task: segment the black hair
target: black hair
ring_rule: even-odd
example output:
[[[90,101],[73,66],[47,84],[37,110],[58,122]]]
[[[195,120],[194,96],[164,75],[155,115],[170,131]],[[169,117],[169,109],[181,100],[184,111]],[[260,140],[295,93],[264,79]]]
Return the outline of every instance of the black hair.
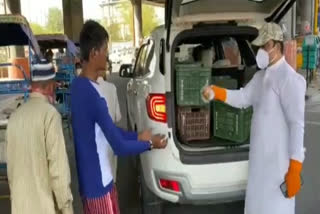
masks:
[[[109,36],[107,30],[106,32],[105,28],[95,21],[91,20],[87,20],[84,24],[80,34],[80,48],[81,56],[82,60],[87,61],[89,60],[89,55],[92,49],[100,49],[107,40],[109,40]]]

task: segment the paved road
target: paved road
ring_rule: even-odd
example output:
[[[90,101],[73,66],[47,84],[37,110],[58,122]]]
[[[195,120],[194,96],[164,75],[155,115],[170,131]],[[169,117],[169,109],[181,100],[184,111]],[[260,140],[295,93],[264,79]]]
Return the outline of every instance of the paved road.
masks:
[[[319,153],[320,149],[320,145],[319,141],[320,137],[320,96],[312,100],[312,102],[307,104],[306,123],[305,144],[307,151],[304,167],[304,176],[305,184],[300,195],[297,197],[297,214],[318,214],[319,212],[318,208],[320,203],[320,170],[318,170],[318,163],[320,163],[320,157]],[[137,181],[137,174],[134,169],[132,156],[127,158],[120,158],[119,162],[118,183],[121,211],[122,214],[139,214],[139,205]],[[164,214],[192,214],[196,213],[201,214],[223,214],[221,213],[243,214],[244,201],[241,202],[208,206],[182,206],[174,204],[165,204]],[[72,187],[75,200],[75,213],[80,214],[82,213],[81,204],[77,189],[76,168],[75,169],[74,152],[72,142],[68,140],[67,147],[73,179]],[[118,93],[123,119],[120,123],[120,126],[125,127],[127,123],[126,122],[125,91],[126,93],[126,80],[120,78],[114,73],[109,79],[117,85]],[[0,198],[0,214],[9,214],[9,201]],[[0,183],[0,195],[8,192],[7,186]],[[68,129],[66,131],[66,139],[69,139]]]

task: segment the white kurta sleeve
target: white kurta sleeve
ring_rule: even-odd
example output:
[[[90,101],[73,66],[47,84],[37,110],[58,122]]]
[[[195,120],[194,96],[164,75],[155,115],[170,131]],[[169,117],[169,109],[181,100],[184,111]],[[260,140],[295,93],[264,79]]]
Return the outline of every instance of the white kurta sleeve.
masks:
[[[290,158],[298,161],[303,162],[304,158],[304,137],[305,115],[305,102],[306,86],[306,82],[302,76],[298,75],[299,74],[290,76],[284,84],[280,92],[280,98],[283,110],[288,124],[289,130],[289,154]]]
[[[240,89],[241,90],[227,90],[227,98],[226,103],[234,107],[239,108],[246,108],[252,105],[253,103],[253,98],[254,92],[259,85],[258,82],[258,73],[256,73],[252,79],[245,87]]]
[[[117,94],[117,90],[115,86],[114,94],[115,102],[115,122],[119,122],[121,119],[122,118],[120,108],[119,102]]]

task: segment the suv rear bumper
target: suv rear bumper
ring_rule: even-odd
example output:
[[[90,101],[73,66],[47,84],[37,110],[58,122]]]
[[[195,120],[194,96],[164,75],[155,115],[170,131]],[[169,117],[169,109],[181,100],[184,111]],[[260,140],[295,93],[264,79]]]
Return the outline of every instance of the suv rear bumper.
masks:
[[[160,196],[164,199],[170,194],[176,197],[169,197],[174,198],[177,200],[171,201],[174,202],[184,204],[190,204],[197,205],[222,203],[235,201],[244,200],[245,194],[246,182],[240,182],[236,184],[232,184],[224,186],[218,186],[198,188],[193,188],[190,183],[186,176],[175,174],[169,174],[166,172],[156,171],[155,173],[154,171],[156,182],[161,178],[165,178],[165,179],[178,181],[180,185],[181,193],[175,193],[171,191],[164,189],[160,187],[159,182],[157,182],[157,189],[161,190]],[[157,192],[155,193],[159,196]]]
[[[248,161],[239,161],[223,163],[192,165],[182,163],[178,155],[172,154],[177,152],[170,151],[171,144],[169,144],[166,149],[158,151],[153,150],[140,156],[143,175],[147,186],[155,195],[164,200],[175,203],[192,204],[212,204],[224,202],[235,201],[244,199],[245,192],[247,181]],[[179,182],[180,188],[180,192],[175,192],[165,189],[160,186],[160,179],[175,181]]]

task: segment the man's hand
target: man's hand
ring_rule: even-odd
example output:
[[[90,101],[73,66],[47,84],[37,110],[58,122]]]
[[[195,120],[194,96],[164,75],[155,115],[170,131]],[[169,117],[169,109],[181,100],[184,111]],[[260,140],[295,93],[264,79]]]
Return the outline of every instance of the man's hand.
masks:
[[[287,187],[288,197],[291,198],[295,196],[300,190],[301,186],[301,179],[300,175],[302,168],[302,163],[301,163],[298,161],[294,160],[290,160],[290,164],[288,172],[285,178]]]
[[[167,140],[165,136],[163,135],[156,135],[152,136],[152,139],[151,139],[153,146],[154,149],[162,149],[166,147],[167,145]]]
[[[142,131],[144,132],[139,133],[138,138],[139,141],[150,141],[152,137],[152,133],[151,130],[147,129],[149,130]]]

